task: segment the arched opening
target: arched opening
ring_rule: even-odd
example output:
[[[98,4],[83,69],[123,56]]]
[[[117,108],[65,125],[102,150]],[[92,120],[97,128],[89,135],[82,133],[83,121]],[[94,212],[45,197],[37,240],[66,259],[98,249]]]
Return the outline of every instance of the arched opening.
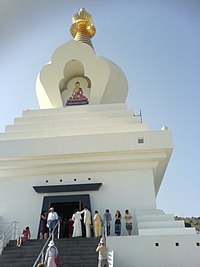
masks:
[[[70,60],[65,66],[63,72],[64,77],[60,80],[59,87],[63,103],[63,106],[66,106],[67,100],[71,97],[73,96],[73,92],[74,92],[76,82],[80,82],[79,83],[85,97],[89,100],[90,96],[91,88],[91,83],[90,79],[86,76],[85,76],[83,64],[80,61],[76,60]]]

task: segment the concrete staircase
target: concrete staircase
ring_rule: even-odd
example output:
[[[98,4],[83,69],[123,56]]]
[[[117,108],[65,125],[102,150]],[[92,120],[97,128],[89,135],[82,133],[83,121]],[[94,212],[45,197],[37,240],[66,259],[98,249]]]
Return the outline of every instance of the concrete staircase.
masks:
[[[64,239],[54,240],[58,249],[60,258],[60,262],[58,267],[97,267],[97,260],[98,254],[96,253],[96,249],[99,239],[95,238],[71,238],[69,239]],[[0,267],[32,267],[35,261],[45,242],[45,240],[29,240],[24,243],[20,248],[16,247],[16,241],[10,241],[3,251],[2,255],[0,255]]]

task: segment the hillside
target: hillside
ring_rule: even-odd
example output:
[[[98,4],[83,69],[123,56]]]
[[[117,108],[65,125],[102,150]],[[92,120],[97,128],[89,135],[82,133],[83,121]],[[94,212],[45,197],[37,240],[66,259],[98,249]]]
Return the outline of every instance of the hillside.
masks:
[[[186,227],[195,227],[197,233],[200,233],[200,217],[190,217],[192,218],[187,217],[183,217],[175,216],[175,220],[184,220],[185,226]]]

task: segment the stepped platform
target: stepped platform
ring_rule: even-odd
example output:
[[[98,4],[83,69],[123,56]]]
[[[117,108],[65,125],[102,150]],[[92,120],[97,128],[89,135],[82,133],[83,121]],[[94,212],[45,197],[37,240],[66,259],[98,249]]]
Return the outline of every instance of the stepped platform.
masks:
[[[99,239],[97,238],[72,238],[68,239],[64,239],[54,240],[59,252],[60,260],[58,267],[97,267],[97,260],[98,254],[96,253],[96,249]],[[0,267],[32,267],[39,253],[44,245],[46,240],[38,240],[32,239],[25,242],[20,248],[16,247],[16,241],[14,240],[9,242],[5,248],[0,256]]]

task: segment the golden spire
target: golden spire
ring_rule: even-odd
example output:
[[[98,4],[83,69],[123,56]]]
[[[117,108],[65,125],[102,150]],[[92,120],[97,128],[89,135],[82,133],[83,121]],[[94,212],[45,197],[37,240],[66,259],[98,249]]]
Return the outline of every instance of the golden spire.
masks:
[[[93,48],[92,41],[91,43],[91,38],[95,35],[96,31],[96,30],[93,24],[93,20],[92,16],[88,13],[86,12],[84,8],[81,8],[79,12],[75,14],[72,18],[72,25],[70,29],[70,32],[74,39],[74,40],[79,41],[85,43],[89,45]]]

